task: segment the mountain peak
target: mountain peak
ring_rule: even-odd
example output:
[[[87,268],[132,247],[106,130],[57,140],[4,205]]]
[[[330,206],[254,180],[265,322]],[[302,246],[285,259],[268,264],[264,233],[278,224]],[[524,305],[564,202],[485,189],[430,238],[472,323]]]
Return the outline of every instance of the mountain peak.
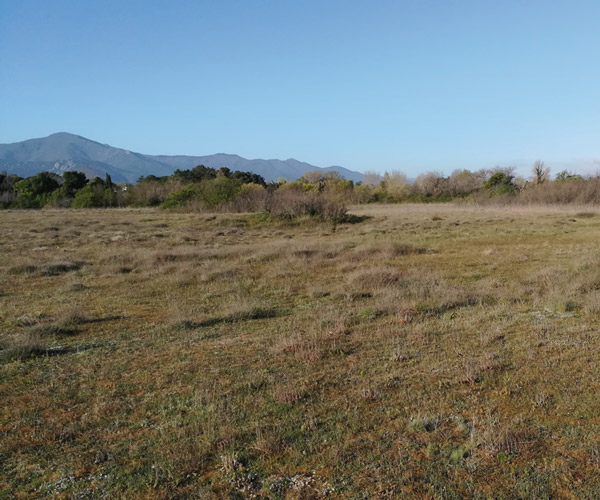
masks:
[[[57,132],[49,135],[47,138],[51,138],[70,137],[84,139],[82,136],[76,135],[68,132],[60,131],[62,132]]]
[[[44,138],[33,139],[11,144],[0,144],[0,170],[26,177],[45,171],[55,172],[60,174],[68,170],[78,170],[86,173],[89,177],[110,175],[115,182],[136,182],[139,177],[151,175],[162,176],[170,175],[177,169],[186,170],[201,164],[214,169],[225,167],[235,170],[251,172],[261,175],[268,181],[276,181],[279,177],[291,180],[300,178],[304,173],[314,170],[336,170],[345,178],[357,181],[362,179],[362,174],[339,167],[329,167],[325,169],[292,159],[282,160],[247,159],[235,154],[222,153],[206,156],[155,156],[141,154],[99,143],[81,136],[65,132],[58,132]]]
[[[72,141],[77,142],[81,141],[98,145],[106,147],[112,147],[109,145],[100,143],[79,135],[66,132],[56,132],[44,138],[36,139],[39,140],[51,140]]]

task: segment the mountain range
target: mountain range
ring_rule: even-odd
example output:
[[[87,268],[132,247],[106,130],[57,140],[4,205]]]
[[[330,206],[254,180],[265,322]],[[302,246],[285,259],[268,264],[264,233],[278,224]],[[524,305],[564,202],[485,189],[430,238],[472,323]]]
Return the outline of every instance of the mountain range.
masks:
[[[61,174],[65,171],[77,170],[85,173],[90,178],[103,177],[108,173],[114,182],[123,182],[134,183],[142,176],[154,175],[159,176],[171,175],[176,169],[190,169],[198,165],[214,168],[227,167],[232,170],[249,171],[263,176],[266,181],[275,181],[279,178],[290,180],[299,179],[304,173],[315,170],[328,171],[336,171],[343,177],[356,182],[362,180],[363,174],[337,166],[322,168],[293,159],[281,160],[246,159],[237,155],[220,153],[206,156],[188,156],[148,155],[117,148],[69,133],[61,132],[42,138],[32,139],[10,144],[0,144],[0,171],[27,177],[46,171]]]

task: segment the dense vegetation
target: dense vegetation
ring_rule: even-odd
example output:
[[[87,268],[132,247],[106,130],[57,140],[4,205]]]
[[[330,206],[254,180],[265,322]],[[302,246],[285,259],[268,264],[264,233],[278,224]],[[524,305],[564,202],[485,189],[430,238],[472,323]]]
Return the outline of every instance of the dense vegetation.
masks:
[[[140,178],[135,185],[113,183],[109,175],[89,181],[82,172],[68,171],[61,176],[46,171],[25,179],[14,175],[0,174],[0,208],[31,208],[54,207],[60,208],[137,207],[185,208],[203,211],[264,212],[286,216],[309,214],[336,217],[345,212],[345,205],[358,203],[441,202],[460,200],[483,203],[487,202],[519,204],[542,203],[572,203],[587,204],[600,202],[600,177],[583,178],[563,170],[551,181],[549,169],[540,161],[533,165],[531,180],[516,178],[512,168],[498,168],[473,172],[466,170],[457,170],[447,177],[435,172],[421,174],[412,182],[401,172],[386,172],[383,176],[367,172],[363,182],[355,183],[343,179],[335,172],[308,171],[301,179],[288,182],[283,179],[275,183],[266,183],[262,176],[249,172],[233,171],[227,168],[213,169],[201,165],[189,170],[176,170],[173,175],[161,177],[151,175]]]

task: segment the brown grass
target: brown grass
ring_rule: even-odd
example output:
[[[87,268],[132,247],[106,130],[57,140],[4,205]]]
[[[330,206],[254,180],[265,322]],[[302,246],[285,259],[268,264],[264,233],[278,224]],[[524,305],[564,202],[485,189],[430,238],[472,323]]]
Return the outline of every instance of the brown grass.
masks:
[[[597,480],[600,444],[596,353],[600,349],[597,322],[600,311],[600,257],[596,246],[600,220],[589,207],[474,207],[467,205],[366,205],[350,213],[369,217],[354,225],[301,217],[277,220],[252,215],[168,213],[151,209],[70,211],[2,212],[0,287],[0,498],[594,498],[600,495]]]

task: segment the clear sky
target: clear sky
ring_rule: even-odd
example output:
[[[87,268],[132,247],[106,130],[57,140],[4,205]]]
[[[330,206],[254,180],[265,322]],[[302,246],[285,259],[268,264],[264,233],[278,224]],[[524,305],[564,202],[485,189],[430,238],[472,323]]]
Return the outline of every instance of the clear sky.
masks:
[[[115,146],[150,154],[191,154],[235,153],[248,158],[294,158],[320,166],[339,165],[360,171],[400,169],[411,176],[430,169],[450,173],[453,169],[519,165],[541,159],[551,166],[579,159],[600,159],[600,1],[431,0],[389,1],[146,0],[0,0],[0,143],[9,143],[65,131]]]

